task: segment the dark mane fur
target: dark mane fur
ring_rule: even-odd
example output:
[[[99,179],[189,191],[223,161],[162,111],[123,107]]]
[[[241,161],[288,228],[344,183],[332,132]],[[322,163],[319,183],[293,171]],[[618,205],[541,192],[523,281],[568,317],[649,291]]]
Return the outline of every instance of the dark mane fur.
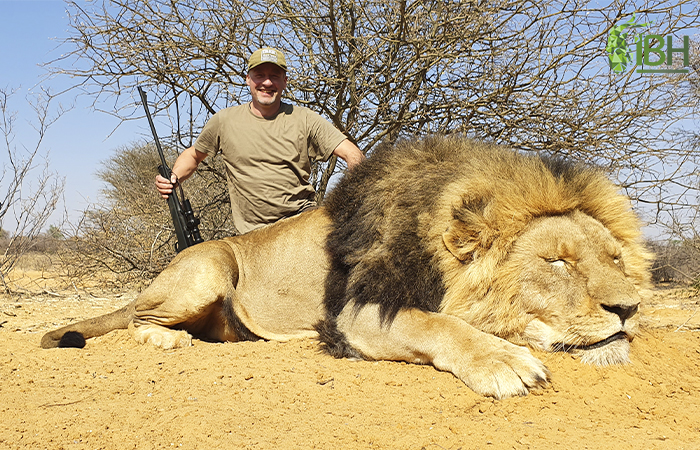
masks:
[[[327,248],[331,256],[332,266],[326,284],[326,305],[329,317],[336,317],[349,301],[354,300],[358,308],[367,304],[379,304],[382,321],[389,324],[401,308],[412,307],[436,312],[445,293],[441,275],[434,265],[421,237],[417,235],[417,222],[419,214],[429,210],[450,177],[449,171],[422,171],[422,176],[403,180],[401,184],[384,187],[379,182],[398,160],[417,167],[446,163],[450,153],[444,152],[415,154],[415,146],[407,143],[393,148],[385,146],[376,150],[370,158],[342,179],[329,196],[324,204],[332,220],[333,228],[328,238]],[[378,240],[387,246],[374,259],[366,257]],[[349,284],[348,278],[351,271],[363,273],[357,282]],[[393,209],[391,218],[385,215],[387,208]],[[431,145],[427,140],[423,145]]]

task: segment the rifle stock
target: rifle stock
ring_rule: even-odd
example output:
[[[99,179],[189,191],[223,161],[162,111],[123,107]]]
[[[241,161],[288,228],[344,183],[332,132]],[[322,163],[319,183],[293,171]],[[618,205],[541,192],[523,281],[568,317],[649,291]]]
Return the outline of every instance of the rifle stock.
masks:
[[[167,200],[177,239],[177,243],[175,247],[176,252],[179,252],[190,246],[203,242],[198,227],[200,220],[195,216],[189,200],[185,199],[184,192],[180,183],[177,183],[180,191],[181,203],[177,193],[176,188],[169,194]],[[161,176],[170,180],[172,172],[166,162],[147,103],[147,96],[144,90],[139,86],[138,89],[155,142],[161,161],[158,170]]]

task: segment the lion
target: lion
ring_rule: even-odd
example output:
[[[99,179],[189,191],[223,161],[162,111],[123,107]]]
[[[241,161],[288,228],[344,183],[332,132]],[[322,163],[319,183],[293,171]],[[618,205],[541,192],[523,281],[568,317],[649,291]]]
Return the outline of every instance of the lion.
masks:
[[[575,353],[583,362],[602,366],[629,362],[630,344],[638,330],[639,293],[649,285],[649,255],[641,241],[641,223],[631,209],[629,201],[600,169],[554,158],[526,155],[497,145],[458,138],[433,137],[380,148],[340,180],[323,206],[241,236],[202,243],[184,250],[132,303],[110,314],[63,327],[42,337],[41,347],[85,346],[85,339],[128,327],[135,340],[168,349],[192,345],[192,337],[214,341],[318,339],[323,350],[336,357],[429,364],[455,375],[477,393],[499,399],[525,394],[548,385],[551,372],[530,350]]]

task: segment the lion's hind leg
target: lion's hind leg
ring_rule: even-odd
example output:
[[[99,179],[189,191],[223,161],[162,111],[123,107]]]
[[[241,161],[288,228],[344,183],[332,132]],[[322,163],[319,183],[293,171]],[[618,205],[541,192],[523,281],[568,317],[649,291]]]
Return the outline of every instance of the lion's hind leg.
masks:
[[[129,330],[136,341],[142,344],[148,343],[164,349],[168,349],[191,346],[193,336],[214,341],[237,340],[235,332],[228,322],[224,309],[225,302],[232,302],[235,297],[235,288],[238,278],[238,268],[236,258],[229,244],[221,241],[209,241],[185,250],[153,282],[139,297],[135,302],[134,318]]]
[[[335,356],[350,356],[359,355],[366,359],[403,361],[422,364],[432,364],[438,369],[451,372],[477,393],[499,399],[526,394],[533,389],[546,386],[549,372],[542,362],[533,356],[527,348],[517,346],[502,339],[476,329],[457,317],[439,313],[428,312],[413,308],[400,310],[395,319],[390,323],[382,323],[378,304],[369,304],[358,309],[349,303],[335,321],[336,330],[332,332],[326,330],[321,334],[326,350],[336,350]],[[325,324],[332,328],[334,322],[330,321]]]

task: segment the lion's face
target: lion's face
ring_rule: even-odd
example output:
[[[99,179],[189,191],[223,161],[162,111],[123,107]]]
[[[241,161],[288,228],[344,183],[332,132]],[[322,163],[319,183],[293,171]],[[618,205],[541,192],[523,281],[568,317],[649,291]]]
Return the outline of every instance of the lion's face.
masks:
[[[589,216],[578,211],[567,215],[535,219],[515,242],[503,268],[506,273],[516,273],[518,290],[513,302],[527,318],[518,334],[523,343],[548,351],[565,351],[580,354],[583,362],[603,365],[629,362],[629,343],[637,330],[637,312],[640,301],[638,291],[625,272],[625,250],[603,225]]]

